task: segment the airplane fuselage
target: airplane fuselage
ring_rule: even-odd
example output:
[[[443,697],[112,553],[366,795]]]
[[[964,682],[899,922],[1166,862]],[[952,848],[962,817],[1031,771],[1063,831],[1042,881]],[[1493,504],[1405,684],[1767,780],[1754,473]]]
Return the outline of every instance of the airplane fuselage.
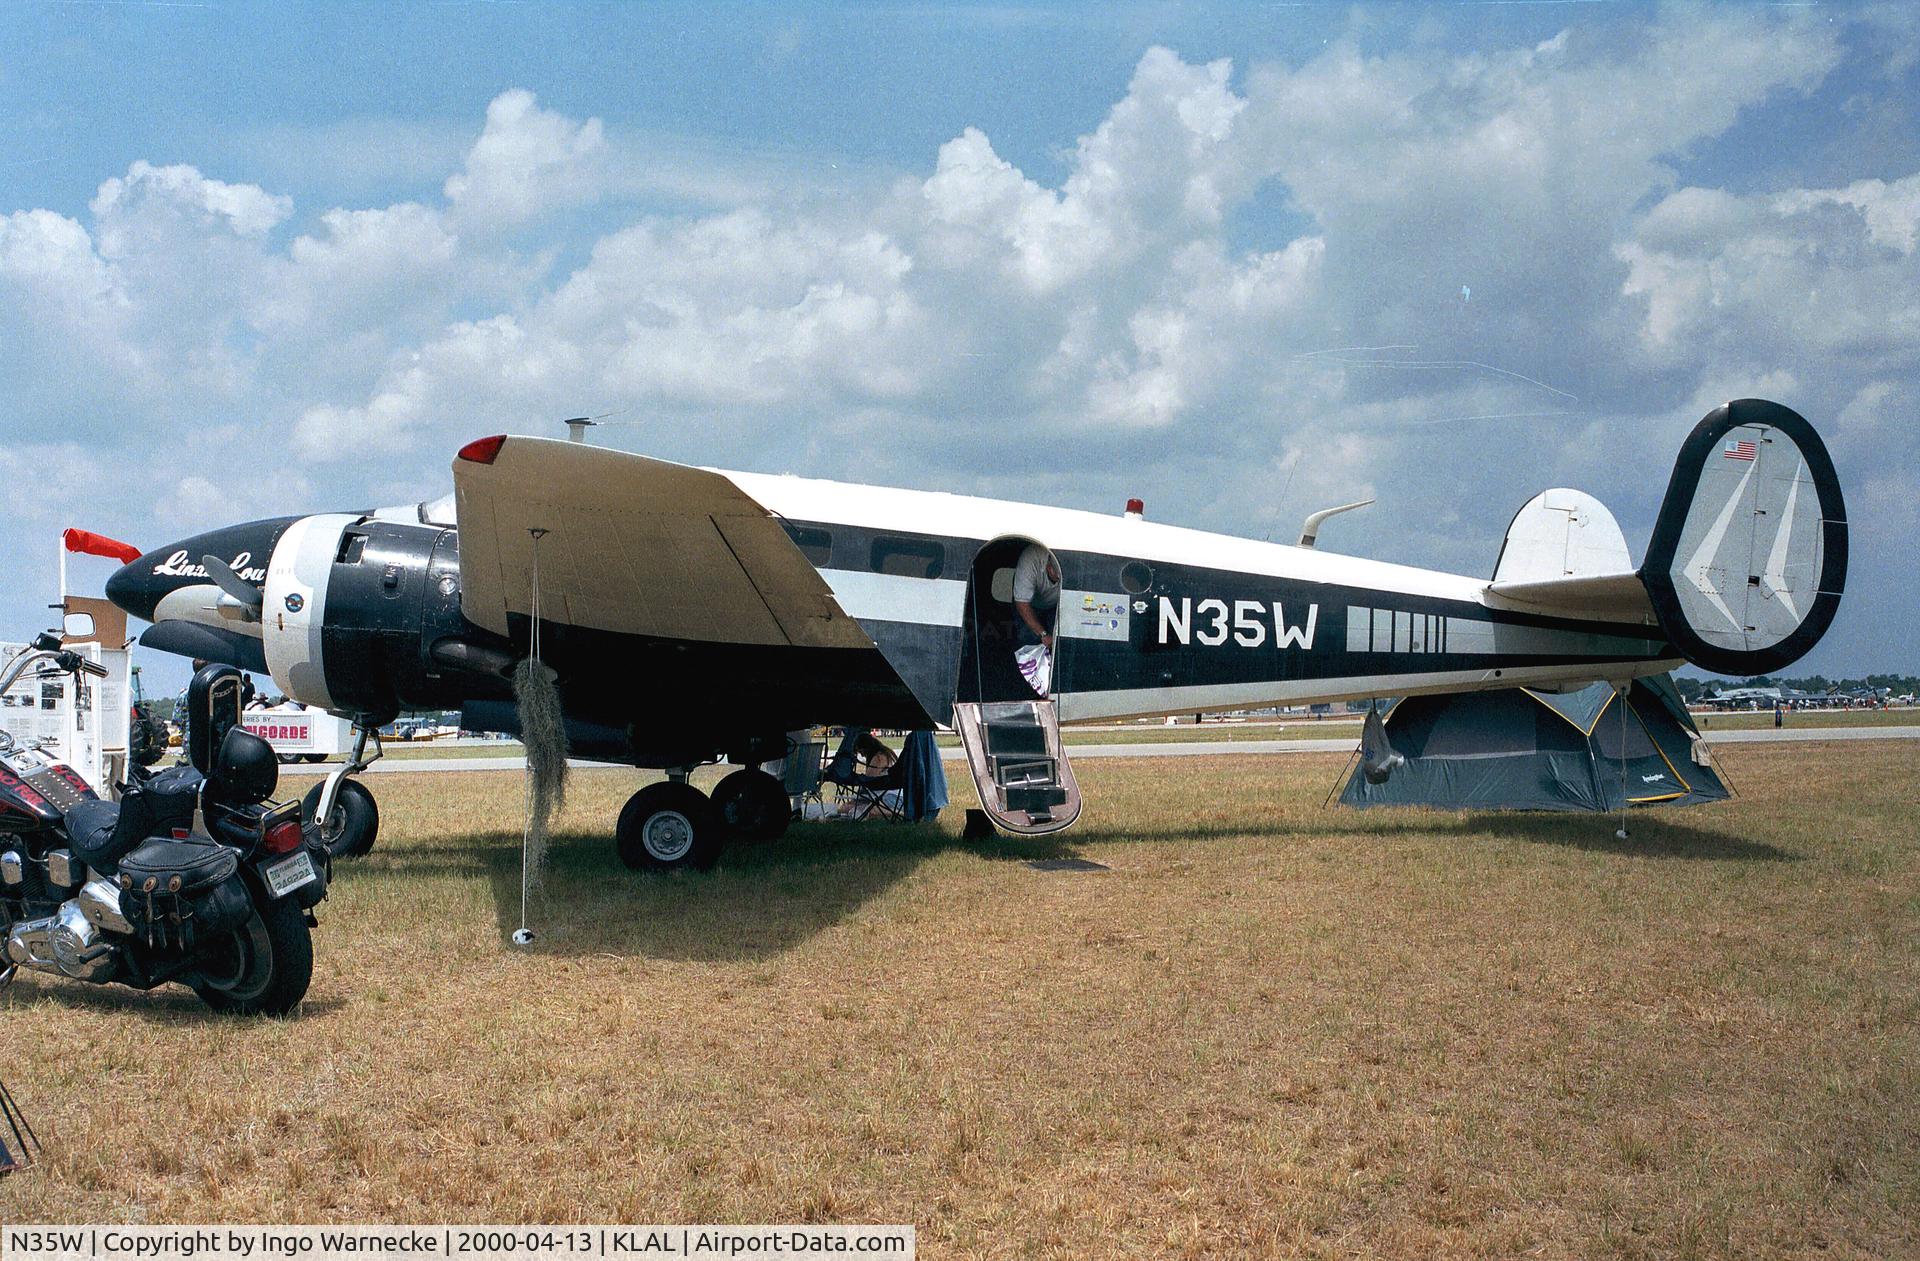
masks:
[[[578,751],[648,765],[682,765],[754,738],[826,722],[904,729],[948,724],[955,700],[986,698],[1014,650],[1005,589],[1016,553],[1030,541],[1048,546],[1061,566],[1053,692],[1062,722],[1226,710],[1438,691],[1622,679],[1672,668],[1678,657],[1657,625],[1566,619],[1499,605],[1484,580],[1101,514],[965,497],[759,474],[723,474],[768,510],[869,641],[866,647],[813,647],[629,634],[569,623],[564,608],[542,617],[542,657],[556,672]],[[306,670],[278,680],[295,698],[379,720],[401,710],[464,708],[468,727],[514,731],[517,723],[502,668],[527,650],[527,618],[515,617],[505,638],[479,629],[461,614],[458,528],[386,514],[342,514],[316,543],[327,555],[324,607],[300,638]],[[288,611],[265,607],[262,627],[217,611],[198,558],[208,553],[229,562],[244,579],[260,580],[283,540],[321,521],[286,517],[217,531],[145,555],[117,576],[109,591],[130,612],[161,622],[147,642],[263,671]]]

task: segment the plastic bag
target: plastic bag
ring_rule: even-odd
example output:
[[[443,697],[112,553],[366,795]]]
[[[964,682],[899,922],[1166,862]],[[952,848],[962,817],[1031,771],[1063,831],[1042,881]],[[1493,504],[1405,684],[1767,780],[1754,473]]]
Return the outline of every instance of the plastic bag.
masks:
[[[1046,698],[1051,692],[1051,655],[1045,646],[1036,644],[1017,648],[1015,655],[1016,663],[1022,676],[1040,698]]]

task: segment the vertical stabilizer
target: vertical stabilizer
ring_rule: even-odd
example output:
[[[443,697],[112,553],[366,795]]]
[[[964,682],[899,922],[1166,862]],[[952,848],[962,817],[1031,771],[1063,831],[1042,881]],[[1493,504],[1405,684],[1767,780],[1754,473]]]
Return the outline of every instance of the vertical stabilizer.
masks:
[[[1736,675],[1769,673],[1798,659],[1818,642],[1836,614],[1847,570],[1847,516],[1839,482],[1827,449],[1809,422],[1791,409],[1766,400],[1742,398],[1713,410],[1695,428],[1679,454],[1640,574],[1664,631],[1687,659],[1709,670]]]

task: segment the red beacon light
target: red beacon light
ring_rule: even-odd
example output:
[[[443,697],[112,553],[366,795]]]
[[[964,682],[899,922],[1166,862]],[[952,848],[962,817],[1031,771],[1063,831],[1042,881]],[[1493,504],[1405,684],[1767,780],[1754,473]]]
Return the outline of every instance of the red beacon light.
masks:
[[[496,435],[475,440],[462,447],[458,453],[460,459],[480,464],[491,465],[497,457],[506,440],[506,435]]]
[[[1144,520],[1144,503],[1142,499],[1136,497],[1127,499],[1124,515],[1127,520]]]

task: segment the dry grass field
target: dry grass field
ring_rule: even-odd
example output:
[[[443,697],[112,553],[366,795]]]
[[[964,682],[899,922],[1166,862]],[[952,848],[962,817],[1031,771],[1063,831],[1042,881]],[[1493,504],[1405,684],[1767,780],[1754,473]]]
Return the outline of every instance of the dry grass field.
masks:
[[[1079,830],[1054,843],[962,843],[958,807],[940,828],[813,824],[775,845],[731,851],[714,874],[646,880],[620,869],[601,835],[635,776],[611,771],[577,774],[528,953],[504,942],[517,917],[517,775],[382,776],[383,841],[375,855],[343,871],[321,913],[316,984],[302,1015],[276,1023],[213,1019],[183,990],[142,996],[24,977],[0,998],[4,1075],[47,1140],[42,1166],[0,1182],[0,1220],[855,1221],[917,1223],[923,1256],[1891,1257],[1920,1255],[1920,774],[1908,743],[1727,747],[1720,760],[1744,795],[1723,805],[1639,816],[1626,843],[1609,819],[1322,810],[1339,757],[1089,762],[1080,767],[1090,806]],[[1109,865],[1109,872],[1045,872],[1020,860],[1072,854]]]

